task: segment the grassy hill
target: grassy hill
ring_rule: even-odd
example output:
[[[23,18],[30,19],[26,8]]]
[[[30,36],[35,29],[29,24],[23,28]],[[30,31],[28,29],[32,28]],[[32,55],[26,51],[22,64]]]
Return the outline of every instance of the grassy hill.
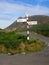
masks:
[[[41,34],[45,36],[48,36],[49,38],[49,31],[48,33],[49,29],[49,16],[40,15],[36,15],[34,16],[30,16],[28,20],[29,21],[37,21],[39,23],[37,25],[31,26],[30,27],[30,31],[37,32],[35,33]],[[17,19],[16,21],[6,28],[5,30],[12,31],[16,31],[14,30],[19,31],[26,31],[27,29],[27,27],[26,29],[27,25],[24,21],[24,23],[20,23],[20,21],[18,24]]]
[[[29,44],[27,41],[26,36],[21,34],[21,35],[17,33],[19,32],[22,31],[20,32],[24,31],[23,32],[27,30],[26,26],[27,28],[27,24],[25,22],[23,23],[19,23],[16,21],[18,20],[14,21],[14,23],[13,23],[9,26],[3,30],[1,28],[0,31],[0,53],[12,53],[10,54],[23,53],[21,52],[25,53],[23,52],[27,53],[40,51],[44,49],[46,45],[45,43],[37,39],[30,38]],[[33,26],[32,27],[31,25],[29,30],[33,32],[35,32],[39,34],[41,34],[45,36],[48,36],[49,38],[49,16],[39,15],[35,15],[37,16],[30,16],[28,20],[29,21],[38,21],[38,24]],[[18,31],[18,32],[17,32],[17,31]]]
[[[27,53],[36,52],[40,51],[44,49],[46,45],[45,43],[37,39],[38,40],[31,38],[30,39],[29,43],[28,43],[25,35],[18,34],[18,33],[14,31],[15,32],[10,32],[0,31],[0,53],[6,54],[7,53],[15,54],[20,53],[25,53],[23,52]]]
[[[30,27],[30,30],[39,34],[41,34],[45,36],[49,37],[49,23],[45,23],[43,24],[39,24],[35,26],[34,25],[31,29]]]
[[[34,16],[30,16],[28,19],[28,21],[38,21],[38,24],[48,23],[49,21],[49,16],[40,15],[36,15]],[[18,20],[14,21],[11,25],[6,28],[6,30],[12,30],[10,31],[15,30],[21,30],[25,29],[26,31],[26,23],[25,22],[23,23],[19,23],[16,21]]]

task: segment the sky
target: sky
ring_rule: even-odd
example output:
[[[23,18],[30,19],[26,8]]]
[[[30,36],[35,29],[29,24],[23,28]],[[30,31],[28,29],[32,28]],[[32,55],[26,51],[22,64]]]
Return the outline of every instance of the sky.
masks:
[[[17,20],[18,17],[25,17],[26,16],[26,12],[30,13],[29,14],[29,16],[36,15],[44,15],[49,16],[49,0],[0,0],[0,28],[4,29],[5,28],[12,24],[15,20]]]

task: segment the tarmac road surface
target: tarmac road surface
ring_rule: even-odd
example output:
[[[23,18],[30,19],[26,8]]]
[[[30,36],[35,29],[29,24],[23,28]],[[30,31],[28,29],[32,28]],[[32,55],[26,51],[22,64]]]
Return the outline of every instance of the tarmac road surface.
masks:
[[[49,65],[49,46],[47,46],[43,51],[35,53],[25,54],[21,54],[11,55],[3,54],[5,55],[1,54],[0,55],[0,65]]]

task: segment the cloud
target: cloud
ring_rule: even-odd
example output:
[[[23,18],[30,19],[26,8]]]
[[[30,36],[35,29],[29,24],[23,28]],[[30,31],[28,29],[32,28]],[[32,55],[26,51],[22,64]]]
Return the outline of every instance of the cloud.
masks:
[[[49,14],[49,8],[42,6],[39,5],[38,6],[35,5],[34,7],[33,5],[29,5],[28,3],[27,5],[25,4],[24,6],[23,4],[12,4],[12,3],[7,3],[7,2],[0,2],[0,10],[1,12],[0,13],[2,13],[2,15],[8,15],[9,16],[9,15],[16,15],[16,16],[19,15],[20,16],[19,14],[23,14],[26,10],[29,10],[30,12],[32,12],[32,15],[33,13],[39,14],[40,13],[40,14],[45,14],[46,15],[46,14]],[[39,13],[36,12],[39,12]],[[10,14],[8,15],[8,14]]]
[[[19,16],[25,16],[25,13],[26,11],[29,11],[30,15],[49,15],[49,8],[48,7],[40,6],[40,5],[34,5],[34,6],[29,4],[25,4],[25,3],[19,3],[20,4],[16,3],[15,5],[14,3],[8,3],[8,2],[0,2],[0,28],[4,28],[11,24],[13,21],[16,20]],[[7,25],[5,25],[6,23]],[[3,25],[2,24],[3,24]],[[1,25],[2,25],[2,26]]]

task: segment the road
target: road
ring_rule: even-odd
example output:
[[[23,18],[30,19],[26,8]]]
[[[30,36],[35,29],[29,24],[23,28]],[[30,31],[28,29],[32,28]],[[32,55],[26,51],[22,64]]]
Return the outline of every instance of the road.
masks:
[[[30,36],[34,38],[38,39],[48,44],[49,44],[49,38],[35,33],[30,33]]]
[[[26,55],[20,54],[12,55],[8,55],[4,54],[6,55],[1,54],[0,57],[0,65],[49,65],[49,47],[46,47],[46,49],[44,51],[35,53],[25,54]]]
[[[47,46],[43,51],[39,52],[35,53],[37,52],[28,54],[21,54],[11,55],[3,54],[5,55],[1,54],[0,55],[0,65],[49,65],[49,46]],[[44,36],[39,35],[32,33],[34,34],[30,33],[30,36],[35,38],[38,39],[39,39],[45,42],[45,43],[49,43],[49,38],[44,37]]]
[[[31,32],[29,36],[34,38],[37,39],[38,39],[44,42],[49,45],[49,37],[46,37],[36,33]],[[26,32],[22,32],[22,33],[19,34],[25,34],[26,36]]]

